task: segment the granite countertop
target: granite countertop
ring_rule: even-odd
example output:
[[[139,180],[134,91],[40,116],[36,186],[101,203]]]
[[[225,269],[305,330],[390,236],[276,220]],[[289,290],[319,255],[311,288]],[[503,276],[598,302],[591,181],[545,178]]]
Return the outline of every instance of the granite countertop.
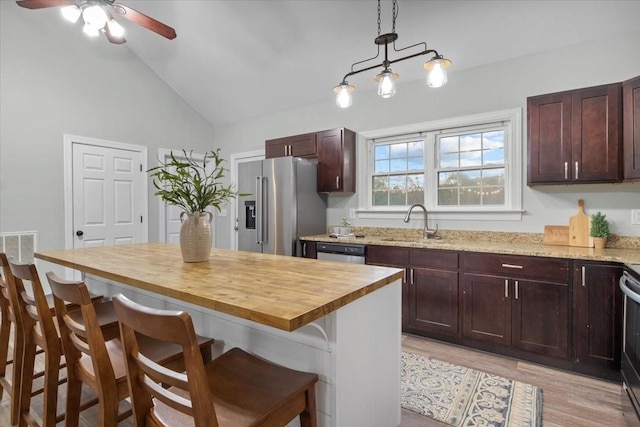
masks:
[[[365,236],[361,238],[351,237],[331,237],[327,234],[304,236],[301,240],[321,242],[342,243],[404,247],[506,254],[604,261],[624,263],[640,263],[640,238],[613,236],[605,249],[584,248],[580,247],[547,245],[543,243],[542,234],[531,233],[485,232],[463,231],[439,231],[440,239],[422,239],[420,230],[406,229],[354,228],[354,234]]]

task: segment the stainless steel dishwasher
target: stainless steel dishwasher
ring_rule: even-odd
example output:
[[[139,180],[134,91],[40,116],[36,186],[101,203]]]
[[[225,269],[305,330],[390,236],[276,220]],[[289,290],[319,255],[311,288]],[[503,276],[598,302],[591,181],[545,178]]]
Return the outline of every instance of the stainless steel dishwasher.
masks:
[[[359,264],[365,264],[365,245],[336,243],[327,243],[319,242],[316,247],[317,259],[322,260],[326,260],[340,262]]]

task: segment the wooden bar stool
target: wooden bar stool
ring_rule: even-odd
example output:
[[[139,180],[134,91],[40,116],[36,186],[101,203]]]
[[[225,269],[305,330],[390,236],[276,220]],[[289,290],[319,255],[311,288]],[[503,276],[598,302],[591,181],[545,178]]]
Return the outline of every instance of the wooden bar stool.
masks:
[[[279,366],[249,354],[238,348],[233,348],[212,361],[205,364],[200,356],[192,320],[188,313],[181,311],[155,310],[135,303],[120,294],[113,299],[119,321],[124,349],[135,422],[135,426],[177,426],[194,425],[198,427],[284,426],[299,415],[302,427],[316,427],[315,384],[319,377],[315,374],[297,371]],[[186,367],[186,374],[165,369],[149,359],[140,343],[140,335],[180,345],[183,350]]]
[[[87,385],[98,395],[99,405],[99,426],[116,426],[117,422],[131,415],[131,409],[119,414],[119,403],[130,395],[127,382],[123,348],[119,339],[106,340],[97,318],[95,307],[92,303],[85,283],[81,282],[64,280],[49,272],[47,277],[54,296],[56,313],[67,364],[67,382],[66,427],[77,427],[79,423],[81,390],[83,383]],[[181,347],[177,345],[141,337],[140,346],[156,363],[184,371],[184,361]],[[197,351],[210,361],[213,339],[198,337],[196,341]],[[82,319],[80,324],[67,309],[70,304],[79,305]]]
[[[53,296],[45,295],[35,265],[20,263],[7,260],[12,278],[12,283],[15,288],[17,308],[13,312],[20,318],[23,334],[22,366],[19,382],[19,396],[18,426],[39,425],[38,421],[30,409],[32,395],[43,392],[43,413],[40,421],[43,427],[52,427],[65,418],[64,414],[56,415],[58,386],[67,380],[59,377],[60,369],[66,366],[61,357],[63,353],[58,328],[54,319]],[[112,302],[93,299],[99,308],[101,315],[100,322],[112,335],[117,323]],[[35,358],[39,351],[42,350],[44,355],[44,386],[42,390],[32,391],[33,381],[39,374],[35,372]],[[76,307],[75,316],[81,323],[81,315]],[[86,402],[84,406],[90,406],[98,403],[96,398],[93,402]],[[31,292],[26,291],[25,282],[30,288]]]
[[[5,253],[0,252],[0,307],[2,315],[2,325],[0,325],[0,370],[0,387],[10,395],[10,421],[13,426],[19,422],[20,406],[20,388],[22,381],[23,354],[25,346],[25,337],[21,304],[21,295],[25,291],[23,282],[19,280],[17,284],[11,272],[8,259]],[[119,331],[112,303],[108,302],[112,305],[107,311],[111,312],[105,323],[110,323],[110,333],[119,336]],[[54,307],[53,295],[47,294],[45,298],[50,311],[53,313]],[[11,363],[13,367],[10,382],[6,377],[6,365]],[[33,379],[39,378],[45,375],[45,370],[33,372]],[[44,392],[44,388],[31,390],[31,397],[35,396]],[[8,347],[13,347],[13,360],[9,360]],[[92,296],[92,301],[97,302],[102,301],[102,296]],[[37,348],[36,355],[43,353],[43,348]],[[9,346],[9,337],[13,336],[12,346]],[[105,312],[104,308],[100,310],[101,314]],[[10,333],[13,325],[13,334]],[[59,382],[64,382],[65,378]]]

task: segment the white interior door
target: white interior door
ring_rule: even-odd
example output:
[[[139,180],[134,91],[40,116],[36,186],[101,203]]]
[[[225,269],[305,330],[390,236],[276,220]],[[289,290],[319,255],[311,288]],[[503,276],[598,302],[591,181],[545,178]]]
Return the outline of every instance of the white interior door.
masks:
[[[146,149],[140,150],[138,146],[130,146],[78,137],[64,137],[70,143],[71,161],[71,225],[71,230],[67,230],[67,235],[72,234],[72,245],[67,244],[67,247],[79,248],[97,246],[138,243],[147,241],[146,206],[147,195],[146,176]]]

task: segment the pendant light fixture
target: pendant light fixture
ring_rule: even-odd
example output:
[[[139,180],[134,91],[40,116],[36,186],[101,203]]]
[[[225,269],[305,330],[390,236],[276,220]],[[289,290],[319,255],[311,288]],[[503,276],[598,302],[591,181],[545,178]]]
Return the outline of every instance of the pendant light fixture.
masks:
[[[336,105],[342,108],[346,108],[352,105],[352,93],[356,88],[348,83],[347,78],[356,74],[381,67],[382,71],[376,75],[374,80],[378,83],[378,95],[384,98],[389,98],[394,96],[396,92],[396,81],[399,75],[391,70],[390,66],[395,63],[422,55],[433,54],[432,58],[424,64],[424,68],[427,72],[426,82],[429,87],[435,88],[444,86],[447,82],[447,68],[451,65],[451,61],[446,59],[435,50],[429,49],[424,41],[404,48],[396,49],[395,42],[398,37],[395,28],[399,8],[396,0],[392,0],[392,33],[381,34],[381,0],[378,0],[378,35],[374,41],[378,47],[378,51],[375,57],[354,63],[351,67],[351,71],[345,75],[341,83],[332,89],[336,95]],[[389,60],[388,51],[391,43],[395,52],[399,52],[418,47],[422,47],[422,50],[394,60]],[[384,59],[382,63],[366,67],[366,63],[376,59],[380,56],[380,46],[384,46]],[[365,68],[354,69],[360,65]]]

